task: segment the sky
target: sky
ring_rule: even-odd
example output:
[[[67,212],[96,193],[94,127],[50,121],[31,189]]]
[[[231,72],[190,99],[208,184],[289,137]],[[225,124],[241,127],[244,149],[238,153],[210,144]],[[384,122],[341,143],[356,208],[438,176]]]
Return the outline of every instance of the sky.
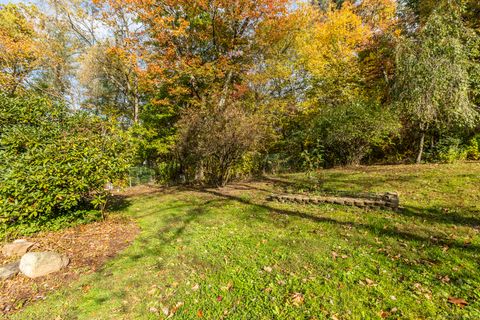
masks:
[[[0,0],[0,6],[1,4],[14,3],[18,3],[22,2],[24,3],[28,3],[31,1],[25,0]]]

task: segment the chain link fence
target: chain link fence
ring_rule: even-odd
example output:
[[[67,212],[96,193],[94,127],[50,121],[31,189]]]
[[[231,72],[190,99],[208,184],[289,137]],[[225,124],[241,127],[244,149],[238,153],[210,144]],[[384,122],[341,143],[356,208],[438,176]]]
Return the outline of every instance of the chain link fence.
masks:
[[[152,183],[156,182],[155,181],[155,177],[156,175],[154,170],[150,168],[143,166],[136,166],[138,167],[133,167],[129,169],[128,185],[131,187],[134,186]]]

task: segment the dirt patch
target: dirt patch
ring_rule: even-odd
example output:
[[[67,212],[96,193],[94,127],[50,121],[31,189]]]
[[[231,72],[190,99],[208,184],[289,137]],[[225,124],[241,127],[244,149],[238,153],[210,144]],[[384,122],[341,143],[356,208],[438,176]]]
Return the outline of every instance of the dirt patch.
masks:
[[[105,221],[83,225],[56,232],[44,232],[25,239],[37,243],[30,251],[53,251],[65,254],[70,258],[70,264],[65,269],[53,274],[35,279],[30,279],[20,274],[14,278],[0,282],[0,314],[12,313],[37,300],[45,299],[46,295],[51,292],[67,285],[82,276],[94,272],[104,265],[106,261],[110,259],[129,245],[140,231],[135,222],[124,219],[112,218]],[[11,259],[7,259],[0,254],[0,265],[13,261]]]

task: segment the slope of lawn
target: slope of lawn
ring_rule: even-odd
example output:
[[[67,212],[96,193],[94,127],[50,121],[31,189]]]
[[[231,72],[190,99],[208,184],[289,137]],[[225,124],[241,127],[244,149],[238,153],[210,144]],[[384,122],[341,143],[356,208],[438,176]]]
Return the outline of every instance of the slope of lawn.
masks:
[[[116,214],[133,217],[143,230],[134,244],[98,272],[84,279],[13,316],[16,319],[233,319],[480,319],[480,163],[467,163],[454,165],[388,166],[364,167],[321,171],[315,174],[294,174],[268,177],[261,182],[239,183],[223,189],[195,190],[162,189],[157,192],[130,198],[130,207]],[[266,201],[268,193],[284,192],[341,193],[399,191],[403,208],[402,212],[394,212],[327,205],[280,204]]]

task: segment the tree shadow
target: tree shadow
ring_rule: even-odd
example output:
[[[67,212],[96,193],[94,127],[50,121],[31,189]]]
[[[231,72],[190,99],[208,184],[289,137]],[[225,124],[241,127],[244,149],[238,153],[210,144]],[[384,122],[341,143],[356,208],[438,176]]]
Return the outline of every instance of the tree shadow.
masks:
[[[405,216],[417,218],[428,221],[432,223],[452,224],[452,225],[472,227],[480,227],[480,211],[463,208],[459,208],[460,210],[448,208],[440,207],[420,208],[413,206],[405,206],[397,213]],[[457,213],[461,210],[462,214]]]
[[[127,197],[128,196],[115,194],[116,195],[111,195],[109,196],[106,209],[111,212],[112,211],[121,211],[128,208],[130,205],[131,207],[132,201]]]
[[[340,226],[350,226],[367,231],[378,236],[382,236],[409,241],[421,242],[427,245],[446,246],[450,248],[455,248],[474,253],[480,252],[480,246],[472,244],[468,244],[450,239],[428,237],[416,234],[411,232],[398,230],[396,228],[385,225],[381,227],[365,223],[350,221],[342,221],[332,218],[313,215],[309,213],[278,208],[265,204],[256,203],[250,200],[230,194],[226,194],[216,190],[208,189],[204,189],[203,192],[220,197],[263,209],[277,214],[309,220],[318,223],[323,223],[334,224]]]
[[[154,213],[142,216],[143,217],[174,209],[192,207],[186,211],[182,215],[174,214],[164,220],[165,227],[158,229],[153,235],[139,238],[138,240],[143,246],[141,253],[130,255],[127,257],[134,262],[146,256],[159,256],[167,245],[171,244],[182,237],[189,225],[190,225],[202,216],[208,214],[208,207],[215,203],[220,203],[226,200],[218,199],[212,199],[201,203],[189,202],[179,205],[175,205],[157,210]],[[153,237],[161,242],[157,246],[151,246],[151,238]]]
[[[480,226],[480,210],[462,207],[454,208],[449,207],[433,206],[428,208],[418,207],[410,205],[402,206],[402,208],[397,213],[405,216],[417,218],[433,223],[452,224],[460,226],[464,226],[475,227]],[[365,178],[368,182],[361,179],[355,179],[355,185],[360,187],[365,191],[359,192],[335,190],[334,188],[321,188],[312,181],[305,179],[292,179],[286,180],[278,178],[263,177],[262,181],[266,181],[270,183],[278,185],[285,190],[298,190],[299,188],[329,196],[335,196],[361,198],[368,198],[377,196],[379,195],[371,192],[365,192],[375,185],[380,186],[384,184],[384,180],[392,181],[392,179],[390,177],[377,179]],[[401,177],[396,177],[393,181],[400,182],[414,182],[416,177],[406,176]],[[336,179],[329,176],[329,182]],[[343,176],[342,172],[340,175]]]
[[[317,178],[313,179],[295,177],[286,179],[267,177],[262,177],[262,181],[268,182],[281,189],[285,193],[305,193],[303,192],[314,193],[317,195],[342,197],[365,198],[365,199],[376,198],[381,194],[369,191],[377,186],[381,186],[385,183],[384,179],[375,180],[371,178],[365,179],[365,181],[358,179],[353,183],[343,178],[343,174],[330,174],[327,182],[333,186],[325,186],[326,179]],[[334,185],[345,185],[347,184],[354,190],[342,190]],[[383,192],[389,192],[395,190],[386,190]]]

